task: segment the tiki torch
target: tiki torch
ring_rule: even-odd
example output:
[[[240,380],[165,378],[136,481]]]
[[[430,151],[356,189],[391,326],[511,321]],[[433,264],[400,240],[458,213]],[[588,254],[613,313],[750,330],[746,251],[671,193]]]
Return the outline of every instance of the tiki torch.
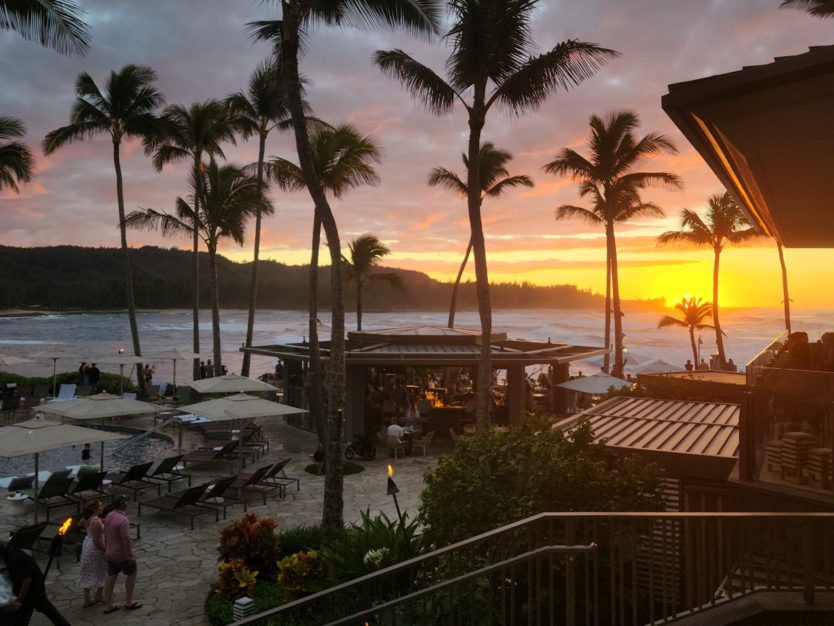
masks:
[[[397,496],[399,490],[393,479],[394,467],[388,463],[387,468],[388,479],[387,480],[387,494],[393,497],[394,502],[401,527],[407,545],[409,542],[404,519],[399,506]]]
[[[73,521],[73,517],[68,517],[59,528],[50,545],[49,552],[49,558],[43,575],[45,580],[52,563],[55,558],[60,558],[63,546],[63,538],[69,530]]]

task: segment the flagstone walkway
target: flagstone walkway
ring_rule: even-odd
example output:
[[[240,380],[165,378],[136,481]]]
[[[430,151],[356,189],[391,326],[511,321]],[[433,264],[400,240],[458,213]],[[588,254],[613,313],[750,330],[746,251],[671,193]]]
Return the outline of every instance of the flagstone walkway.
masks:
[[[65,550],[61,573],[53,565],[47,580],[48,596],[72,625],[117,623],[124,626],[177,624],[185,626],[206,624],[203,614],[204,601],[217,570],[217,549],[220,530],[233,518],[243,514],[241,505],[229,509],[229,520],[216,523],[211,515],[195,518],[195,530],[189,530],[187,518],[158,514],[146,509],[138,519],[136,505],[131,502],[127,512],[130,520],[141,524],[141,539],[134,543],[139,567],[135,597],[143,608],[133,611],[122,611],[105,616],[100,607],[82,608],[82,591],[77,587],[78,567],[72,549]],[[264,422],[264,428],[273,443],[280,443],[252,466],[258,467],[287,456],[294,458],[287,469],[287,474],[301,476],[301,491],[288,490],[286,499],[271,501],[266,505],[249,506],[251,512],[273,516],[278,522],[279,529],[320,523],[324,479],[306,474],[302,469],[309,463],[315,446],[315,436],[280,423]],[[391,497],[386,495],[386,465],[389,461],[380,454],[374,462],[364,463],[366,471],[344,478],[344,512],[346,522],[358,521],[363,510],[382,511],[393,517],[396,513]],[[425,457],[409,457],[394,461],[401,508],[416,515],[424,473],[436,464],[437,454]],[[31,522],[31,508],[28,517],[10,514],[7,503],[3,501],[0,510],[0,530],[5,536],[11,528]],[[222,470],[200,471],[195,468],[194,483],[221,475]],[[37,626],[48,624],[48,620],[36,613],[31,623]],[[123,591],[122,577],[117,582],[117,601],[122,601]],[[60,510],[52,514],[60,516]]]

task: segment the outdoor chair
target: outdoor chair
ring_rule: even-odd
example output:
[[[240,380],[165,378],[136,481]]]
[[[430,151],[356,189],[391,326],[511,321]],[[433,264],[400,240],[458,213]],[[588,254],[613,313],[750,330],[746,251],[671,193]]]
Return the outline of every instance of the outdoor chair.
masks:
[[[298,491],[300,491],[300,478],[288,476],[285,471],[286,467],[292,459],[288,458],[276,463],[262,479],[262,483],[279,486],[281,498],[286,497],[286,487],[291,484],[295,483]]]
[[[68,383],[62,383],[59,388],[58,395],[53,401],[64,401],[73,399],[75,395],[76,388],[76,384]]]
[[[234,475],[216,481],[208,486],[199,500],[199,504],[217,509],[222,511],[224,521],[227,517],[226,511],[227,507],[243,502],[240,499],[231,497],[227,492],[240,477]]]
[[[147,479],[167,482],[168,487],[167,492],[171,491],[173,483],[179,480],[187,479],[189,488],[191,487],[192,475],[184,473],[176,468],[184,455],[178,455],[166,458],[159,462],[156,468],[146,476]]]
[[[149,487],[153,486],[157,486],[158,495],[161,495],[161,484],[148,481],[147,474],[154,462],[148,462],[135,465],[125,472],[121,472],[107,476],[112,481],[111,488],[122,489],[128,490],[133,492],[135,501],[138,501],[138,494]]]
[[[234,455],[236,451],[239,441],[235,440],[230,442],[216,450],[213,448],[200,448],[187,454],[182,457],[181,462],[185,465],[188,463],[209,463],[224,460],[234,460]]]
[[[236,491],[238,499],[243,503],[244,509],[247,513],[249,501],[261,500],[265,506],[267,497],[277,490],[280,492],[280,487],[277,485],[264,484],[260,482],[272,466],[264,466],[251,474],[247,477],[240,476],[231,486]]]
[[[387,439],[387,445],[389,449],[389,455],[393,455],[396,460],[399,454],[405,457],[405,443],[399,440],[398,438],[389,436]]]
[[[72,468],[67,468],[62,470],[58,470],[54,472],[52,472],[45,482],[43,486],[49,485],[51,483],[59,482],[71,477],[72,472]]]
[[[138,517],[141,517],[142,507],[148,507],[178,515],[188,516],[190,521],[190,529],[194,530],[194,517],[215,511],[216,521],[219,521],[219,510],[211,507],[200,505],[199,501],[205,490],[207,485],[198,485],[177,493],[164,495],[150,500],[138,501]]]
[[[68,506],[72,506],[78,509],[78,502],[70,498],[69,489],[73,482],[73,478],[67,477],[62,479],[52,480],[51,476],[36,495],[30,497],[35,503],[36,506],[40,504],[46,508],[46,520],[49,520],[49,516],[52,509]]]
[[[416,450],[418,448],[422,449],[423,456],[426,456],[427,452],[433,441],[435,435],[435,431],[429,431],[424,437],[415,439],[414,438],[412,450]]]
[[[87,502],[104,498],[109,497],[107,493],[103,490],[103,481],[105,476],[105,472],[89,473],[79,474],[75,486],[69,496],[72,499],[78,502],[79,510],[83,509]]]
[[[33,488],[34,478],[34,474],[26,476],[21,476],[13,478],[8,487],[8,492],[17,492],[30,490]]]
[[[25,526],[11,532],[8,542],[8,547],[32,552],[37,551],[47,553],[46,549],[41,548],[36,545],[40,538],[49,522],[45,521],[34,525]],[[44,541],[48,540],[44,537]]]

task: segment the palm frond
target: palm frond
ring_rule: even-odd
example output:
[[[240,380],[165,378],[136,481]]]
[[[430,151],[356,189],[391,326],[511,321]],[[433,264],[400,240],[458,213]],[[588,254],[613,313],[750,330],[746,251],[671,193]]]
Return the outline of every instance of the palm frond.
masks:
[[[387,75],[400,81],[414,98],[418,100],[433,113],[438,115],[448,113],[453,109],[455,98],[460,98],[453,88],[432,70],[414,59],[402,50],[397,49],[389,51],[378,50],[374,53],[373,62]]]
[[[148,208],[131,212],[125,217],[124,226],[128,229],[150,231],[158,230],[165,236],[185,236],[193,234],[193,227],[180,219],[163,211]]]
[[[297,165],[286,159],[282,158],[274,158],[269,161],[268,166],[266,170],[268,179],[278,185],[279,188],[286,191],[299,191],[306,188],[306,183],[301,168]]]
[[[779,8],[794,8],[807,11],[812,16],[824,18],[834,16],[834,0],[783,0]]]
[[[568,148],[563,148],[552,161],[543,166],[544,171],[551,174],[562,176],[568,176],[575,180],[591,178],[596,177],[596,169],[593,163],[572,149]]]
[[[86,122],[88,123],[74,124],[59,128],[48,133],[42,143],[42,149],[47,156],[65,145],[88,139],[107,131],[100,124],[92,122]]]
[[[15,193],[19,192],[18,183],[29,182],[33,178],[35,163],[34,157],[28,146],[19,141],[11,141],[6,143],[0,143],[0,191],[6,188],[12,189]],[[25,127],[21,121],[7,116],[0,116],[0,140],[22,137],[25,133]]]
[[[449,190],[463,196],[467,196],[467,186],[465,182],[461,180],[457,174],[445,168],[438,167],[431,170],[428,180],[428,186],[438,186]]]
[[[657,328],[663,328],[673,326],[677,326],[681,327],[688,328],[689,325],[685,322],[676,318],[667,315],[662,318],[658,323]]]
[[[402,29],[414,36],[429,40],[440,31],[443,3],[436,0],[339,0],[337,1],[321,1],[313,4],[313,9],[307,15],[306,20],[311,23],[320,22],[332,26],[363,28],[378,30],[383,28],[392,29]]]
[[[500,180],[488,189],[485,191],[487,196],[494,197],[500,196],[506,189],[511,188],[524,186],[525,187],[534,187],[534,183],[530,177],[526,175],[514,175]]]
[[[593,224],[597,224],[602,223],[603,219],[597,213],[586,208],[570,205],[561,205],[555,210],[555,221],[562,221],[570,219],[574,219]]]
[[[3,0],[0,4],[0,30],[10,30],[16,32],[27,40],[34,41],[45,47],[53,49],[63,54],[85,54],[88,50],[91,36],[89,28],[84,19],[85,13],[74,0]]]

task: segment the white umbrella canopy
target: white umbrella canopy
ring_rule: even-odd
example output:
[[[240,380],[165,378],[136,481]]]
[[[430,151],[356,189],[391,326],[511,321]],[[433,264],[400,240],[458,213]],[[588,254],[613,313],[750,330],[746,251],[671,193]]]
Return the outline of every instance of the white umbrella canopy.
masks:
[[[101,420],[112,417],[125,417],[147,415],[164,409],[159,406],[151,403],[125,398],[107,393],[100,393],[89,396],[76,398],[72,400],[56,403],[48,403],[38,407],[39,411],[67,418],[79,420]]]
[[[629,351],[624,354],[624,358],[626,362],[626,368],[631,369],[636,366],[652,360],[643,355],[642,355]],[[604,364],[604,356],[599,356],[587,360],[587,362],[591,364],[599,367]],[[610,363],[613,364],[614,360],[613,352],[610,356]]]
[[[268,417],[291,414],[305,413],[305,410],[271,401],[247,394],[236,394],[194,404],[178,407],[180,411],[208,418],[213,421],[221,421],[261,417]]]
[[[681,367],[660,359],[654,359],[638,366],[631,368],[633,373],[642,374],[667,373],[684,371],[684,368]]]
[[[200,393],[237,393],[267,391],[273,391],[278,389],[274,386],[259,380],[245,377],[235,374],[225,374],[225,375],[193,381],[187,384]]]
[[[18,365],[25,364],[33,363],[34,361],[30,359],[23,357],[18,357],[10,355],[0,354],[0,367],[10,367]]]
[[[597,374],[592,376],[581,377],[558,384],[557,387],[588,394],[597,395],[606,393],[610,387],[618,388],[631,387],[633,383],[622,379],[604,374]]]

